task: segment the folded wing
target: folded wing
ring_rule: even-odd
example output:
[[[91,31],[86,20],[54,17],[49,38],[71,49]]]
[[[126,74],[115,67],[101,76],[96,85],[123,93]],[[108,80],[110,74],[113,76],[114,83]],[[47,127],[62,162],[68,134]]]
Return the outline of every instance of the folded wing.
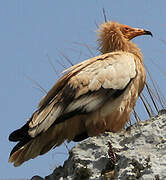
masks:
[[[135,63],[133,55],[126,53],[110,53],[105,55],[104,55],[85,61],[82,63],[72,67],[66,75],[57,83],[63,84],[61,88],[55,85],[48,93],[53,92],[54,95],[51,99],[47,96],[43,99],[43,104],[40,105],[39,111],[35,115],[29,124],[30,125],[29,134],[34,137],[43,131],[46,131],[53,123],[57,124],[63,121],[63,118],[58,117],[66,117],[73,112],[82,113],[88,113],[94,111],[106,101],[110,97],[118,90],[123,90],[128,84],[136,75]],[[50,102],[46,102],[48,98]],[[64,85],[62,81],[66,82]],[[44,105],[44,108],[41,106]]]

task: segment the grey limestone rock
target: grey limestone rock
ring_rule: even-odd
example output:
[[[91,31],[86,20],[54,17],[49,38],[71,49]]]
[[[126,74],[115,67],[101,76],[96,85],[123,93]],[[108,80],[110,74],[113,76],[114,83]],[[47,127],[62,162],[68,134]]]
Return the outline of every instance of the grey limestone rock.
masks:
[[[133,180],[139,179],[140,180],[162,180],[166,179],[166,111],[161,111],[158,116],[146,121],[141,121],[126,130],[124,130],[119,133],[105,133],[99,136],[90,138],[76,145],[70,152],[69,158],[64,163],[63,167],[59,167],[55,169],[53,173],[44,179],[51,180],[100,180],[104,179]],[[110,140],[116,156],[116,162],[112,167],[112,162],[108,154],[109,147],[108,143]]]

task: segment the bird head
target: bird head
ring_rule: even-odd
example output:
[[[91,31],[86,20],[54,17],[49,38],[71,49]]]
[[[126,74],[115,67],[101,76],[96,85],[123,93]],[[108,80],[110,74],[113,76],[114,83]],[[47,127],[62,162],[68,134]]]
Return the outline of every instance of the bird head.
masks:
[[[151,32],[144,29],[137,28],[133,28],[129,26],[125,25],[121,24],[123,25],[119,24],[120,28],[120,30],[122,33],[125,39],[130,40],[137,36],[144,35],[151,35],[152,37],[152,33]]]
[[[152,33],[149,31],[143,29],[137,28],[133,28],[129,26],[122,24],[120,24],[116,22],[109,21],[100,25],[99,29],[98,30],[98,35],[99,51],[104,54],[105,53],[117,51],[124,51],[129,52],[133,51],[133,47],[134,45],[134,49],[136,45],[130,41],[132,39],[137,36],[144,35],[151,35],[152,37]]]

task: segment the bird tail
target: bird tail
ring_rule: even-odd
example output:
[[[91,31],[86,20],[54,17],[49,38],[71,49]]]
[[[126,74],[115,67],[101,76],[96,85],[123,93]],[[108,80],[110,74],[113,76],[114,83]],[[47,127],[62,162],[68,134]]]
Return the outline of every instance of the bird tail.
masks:
[[[84,130],[81,121],[82,120],[77,117],[76,117],[71,118],[71,119],[50,127],[47,131],[43,132],[39,135],[35,137],[30,139],[22,140],[15,146],[11,152],[9,159],[9,162],[14,163],[15,167],[19,166],[26,161],[30,160],[28,159],[33,159],[39,155],[42,155],[49,151],[52,148],[58,146],[64,142],[67,139],[69,142],[74,139],[75,136]],[[16,139],[12,139],[12,135],[8,139],[16,141]],[[21,131],[17,130],[17,132],[21,133]]]

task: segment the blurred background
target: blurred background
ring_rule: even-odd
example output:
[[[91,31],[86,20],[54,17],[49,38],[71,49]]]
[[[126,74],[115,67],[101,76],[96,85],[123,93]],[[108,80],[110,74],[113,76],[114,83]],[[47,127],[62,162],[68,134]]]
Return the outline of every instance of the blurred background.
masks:
[[[68,59],[74,64],[93,56],[98,55],[96,39],[96,30],[98,25],[104,22],[103,9],[104,8],[108,20],[116,21],[135,27],[143,28],[151,31],[154,37],[146,36],[139,37],[133,40],[141,49],[144,55],[145,64],[148,68],[153,78],[164,95],[166,91],[165,75],[166,59],[166,1],[146,0],[133,1],[131,0],[120,1],[96,0],[91,1],[87,0],[72,0],[68,1],[64,0],[58,1],[49,0],[45,1],[37,0],[30,0],[26,1],[16,0],[11,1],[9,0],[2,1],[0,1],[0,94],[0,112],[1,116],[0,135],[1,140],[0,143],[0,179],[19,178],[30,178],[35,175],[46,176],[52,172],[55,167],[62,165],[68,156],[68,150],[64,145],[51,151],[45,155],[29,161],[24,164],[20,167],[14,168],[13,165],[8,163],[9,154],[14,144],[8,141],[8,137],[9,133],[23,125],[31,115],[36,108],[39,101],[46,91],[48,91],[60,76],[61,71],[70,66]],[[148,118],[147,114],[141,103],[138,103],[138,111],[144,120]],[[72,148],[74,143],[70,143],[67,148]],[[45,90],[43,91],[39,86]]]

